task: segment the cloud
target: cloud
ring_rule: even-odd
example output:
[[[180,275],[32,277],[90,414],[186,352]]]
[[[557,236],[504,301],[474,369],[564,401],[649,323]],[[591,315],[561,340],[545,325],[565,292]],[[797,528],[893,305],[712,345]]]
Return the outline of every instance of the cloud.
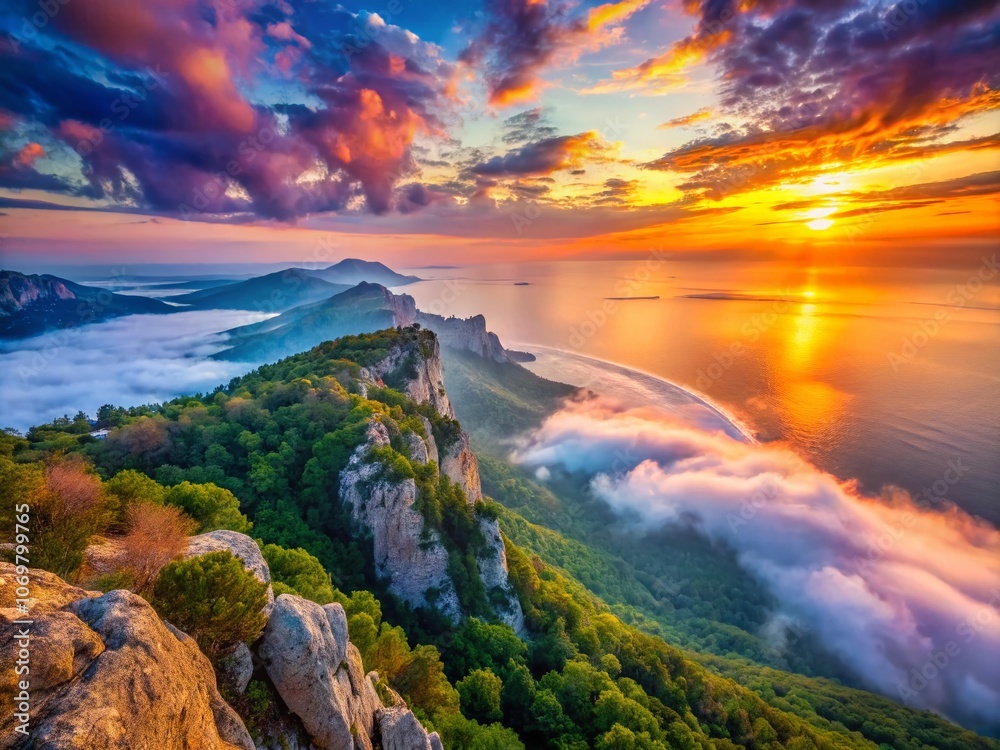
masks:
[[[627,409],[604,398],[572,402],[554,415],[517,451],[516,459],[530,466],[592,474],[591,488],[612,507],[649,529],[681,524],[735,550],[741,565],[765,583],[781,603],[781,615],[803,622],[870,687],[914,706],[933,709],[982,732],[1000,730],[1000,676],[994,668],[1000,658],[1000,532],[954,507],[932,509],[929,502],[890,488],[880,498],[861,494],[852,482],[842,482],[820,471],[782,445],[750,445],[717,433],[708,433],[651,410]],[[941,481],[956,482],[964,468],[958,463]]]
[[[697,110],[691,114],[673,119],[660,125],[658,129],[669,129],[685,127],[689,127],[700,122],[711,120],[715,115],[710,108],[706,107]]]
[[[46,186],[128,207],[181,216],[250,214],[287,221],[313,213],[364,207],[378,214],[393,208],[394,186],[417,170],[410,148],[417,137],[441,135],[452,97],[454,66],[443,61],[438,48],[371,13],[354,14],[338,6],[308,2],[203,4],[194,0],[154,0],[125,7],[111,0],[76,0],[62,5],[45,27],[19,40],[5,34],[0,42],[0,108],[30,127],[44,129],[49,139],[39,145],[64,162],[57,176],[35,172],[30,161],[0,171],[0,186],[17,188]],[[0,20],[11,34],[20,33],[13,15]],[[25,18],[38,7],[22,1]]]
[[[473,166],[471,170],[475,175],[494,176],[547,175],[557,171],[576,168],[588,160],[604,157],[610,148],[595,130],[574,135],[553,137],[527,144],[502,156],[497,156]]]
[[[947,0],[926,0],[905,13],[902,5],[886,8],[873,7],[865,0],[840,0],[830,3],[804,3],[787,0],[758,0],[734,5],[716,0],[694,0],[686,5],[697,17],[695,31],[659,57],[627,71],[619,71],[611,84],[662,87],[677,82],[679,73],[696,62],[711,62],[719,76],[720,112],[741,123],[672,150],[645,166],[692,175],[684,189],[714,198],[773,184],[810,180],[831,164],[890,162],[947,152],[956,121],[995,108],[1000,102],[997,86],[1000,67],[1000,8],[989,2],[952,3]],[[746,170],[747,178],[735,183],[726,179],[736,170]],[[992,135],[984,146],[996,147]]]
[[[594,49],[618,37],[614,27],[648,4],[651,0],[623,0],[607,3],[589,10],[586,16],[570,17],[572,4],[542,0],[489,0],[486,4],[486,21],[481,31],[462,53],[460,59],[466,63],[483,69],[491,105],[505,106],[534,99],[542,86],[541,73],[562,55],[571,59],[586,49]]]
[[[162,316],[137,315],[52,333],[21,341],[0,343],[0,427],[13,427],[21,430],[66,414],[73,415],[82,410],[92,416],[100,406],[108,403],[129,406],[161,401],[181,395],[209,391],[247,370],[247,366],[207,358],[224,347],[217,332],[266,319],[267,315],[242,311],[191,311]]]

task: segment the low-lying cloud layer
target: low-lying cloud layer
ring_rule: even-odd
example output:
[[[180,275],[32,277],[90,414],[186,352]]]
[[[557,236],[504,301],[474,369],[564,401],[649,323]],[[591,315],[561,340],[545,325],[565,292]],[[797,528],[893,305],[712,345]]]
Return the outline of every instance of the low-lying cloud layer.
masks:
[[[872,688],[915,707],[930,708],[978,731],[1000,731],[1000,543],[1000,532],[955,508],[939,510],[901,491],[888,488],[880,498],[861,495],[852,482],[842,482],[810,465],[785,446],[746,445],[720,433],[707,433],[650,410],[633,410],[603,398],[572,402],[548,420],[514,456],[530,466],[589,472],[593,490],[615,509],[641,519],[641,527],[652,529],[668,525],[689,525],[712,540],[735,549],[742,565],[766,584],[782,604],[781,616],[793,618],[812,631]],[[941,481],[960,482],[963,467],[955,464]]]
[[[215,361],[207,357],[222,348],[217,332],[264,319],[266,315],[241,311],[178,312],[168,316],[138,315],[0,345],[0,428],[11,427],[21,430],[66,414],[72,416],[81,410],[93,417],[102,404],[129,406],[161,401],[185,394],[208,391],[249,369],[248,365]]]

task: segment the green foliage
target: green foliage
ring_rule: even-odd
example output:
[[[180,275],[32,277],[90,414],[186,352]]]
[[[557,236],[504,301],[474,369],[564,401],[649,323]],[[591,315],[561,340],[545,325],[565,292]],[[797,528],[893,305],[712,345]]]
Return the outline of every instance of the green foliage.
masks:
[[[148,502],[160,505],[165,503],[166,489],[156,481],[135,470],[129,469],[118,472],[105,483],[105,491],[109,497],[111,510],[118,525],[124,524],[128,507],[139,502]]]
[[[239,510],[240,504],[236,496],[230,491],[211,483],[198,484],[185,481],[167,489],[163,497],[166,503],[179,507],[199,523],[199,534],[221,529],[226,529],[246,534],[250,532],[252,525]]]
[[[292,593],[322,605],[335,601],[335,592],[330,575],[322,566],[318,559],[303,549],[286,549],[274,544],[261,545],[262,552],[270,570],[275,593]]]
[[[186,560],[172,562],[164,567],[154,585],[151,602],[161,617],[195,638],[203,652],[211,658],[216,658],[240,642],[253,642],[261,634],[267,618],[262,611],[267,602],[267,586],[246,569],[241,561],[228,551],[217,551]]]
[[[468,717],[483,723],[492,723],[500,720],[502,716],[501,705],[501,697],[503,686],[502,680],[489,669],[477,669],[468,673],[466,677],[456,683],[456,688],[459,694],[463,713]]]

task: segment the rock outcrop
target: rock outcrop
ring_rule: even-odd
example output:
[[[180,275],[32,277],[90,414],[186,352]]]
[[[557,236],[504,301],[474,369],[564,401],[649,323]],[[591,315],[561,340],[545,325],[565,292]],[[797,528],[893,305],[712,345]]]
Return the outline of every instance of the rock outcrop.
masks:
[[[429,735],[409,709],[402,705],[385,708],[374,685],[379,681],[377,673],[364,674],[360,653],[348,640],[346,616],[339,604],[319,605],[296,596],[282,594],[277,599],[260,644],[259,653],[268,676],[286,706],[300,719],[314,746],[320,750],[370,750],[376,746],[386,750],[419,750],[441,746],[437,734]]]
[[[427,606],[429,593],[438,610],[455,621],[462,615],[454,585],[447,573],[448,554],[437,532],[426,527],[423,516],[414,506],[417,500],[417,486],[413,479],[397,480],[384,477],[385,469],[380,463],[366,461],[371,448],[389,446],[389,436],[384,424],[373,420],[369,426],[367,441],[356,449],[347,466],[340,474],[340,499],[351,507],[353,515],[372,536],[376,571],[381,578],[388,580],[390,591],[415,607]]]
[[[462,351],[469,351],[482,357],[501,363],[508,363],[512,360],[496,334],[487,330],[485,316],[477,315],[468,318],[446,317],[418,311],[415,321],[436,333],[443,345]]]
[[[362,368],[362,377],[372,380],[382,381],[391,375],[404,377],[405,383],[401,389],[411,398],[418,403],[429,403],[441,415],[454,418],[454,411],[445,392],[443,368],[440,355],[440,345],[435,337],[423,337],[418,344],[412,342],[394,347],[384,359],[367,368]]]
[[[471,503],[475,503],[483,498],[478,462],[472,451],[468,434],[462,431],[454,442],[448,446],[441,457],[440,466],[441,471],[453,481],[462,487]]]
[[[358,447],[340,476],[340,499],[351,507],[353,516],[371,533],[377,574],[389,582],[389,590],[416,608],[430,604],[454,621],[462,616],[457,590],[447,571],[449,556],[437,531],[429,527],[415,506],[419,494],[414,480],[389,478],[382,464],[367,460],[373,448],[390,446],[389,432],[381,422],[371,421],[365,443]],[[395,346],[383,360],[361,371],[362,378],[399,380],[403,372],[402,390],[419,403],[432,405],[441,416],[455,417],[443,385],[443,370],[437,338],[420,333],[418,340]],[[478,461],[471,449],[469,435],[462,430],[445,445],[436,444],[430,422],[422,417],[426,439],[412,432],[402,435],[412,463],[438,462],[440,472],[462,488],[470,505],[483,500]],[[491,595],[501,591],[504,596],[491,598],[506,602],[497,607],[497,616],[519,632],[524,629],[523,612],[508,579],[507,561],[497,521],[482,520],[479,526],[485,541],[477,562],[480,575]]]
[[[50,750],[93,748],[131,750],[147,748],[161,750],[254,750],[254,745],[242,721],[219,694],[212,666],[191,638],[164,623],[144,599],[127,591],[114,591],[103,595],[74,588],[48,572],[29,571],[31,634],[30,690],[32,701],[29,739],[14,731],[16,719],[9,711],[0,712],[0,748],[46,748]],[[15,574],[14,566],[0,562],[0,649],[10,654],[20,626],[13,622],[20,617],[14,607]],[[0,700],[9,707],[16,693],[12,669],[0,676]]]

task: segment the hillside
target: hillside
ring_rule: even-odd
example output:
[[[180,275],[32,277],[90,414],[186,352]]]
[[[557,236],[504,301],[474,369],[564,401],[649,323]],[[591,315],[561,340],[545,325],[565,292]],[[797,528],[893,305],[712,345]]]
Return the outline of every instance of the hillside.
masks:
[[[50,275],[28,275],[12,271],[0,271],[0,338],[14,339],[38,335],[52,330],[70,328],[132,314],[166,314],[176,310],[159,300],[113,293],[100,288],[85,286]]]
[[[650,631],[637,609],[616,604],[615,576],[643,582],[644,571],[622,554],[620,567],[600,537],[572,539],[581,529],[547,530],[537,521],[560,521],[564,500],[543,495],[497,457],[478,461],[455,414],[472,421],[519,400],[513,422],[485,422],[500,437],[540,418],[567,390],[515,367],[452,352],[443,361],[434,333],[412,327],[342,338],[256,370],[212,392],[151,407],[102,410],[102,425],[112,430],[105,441],[89,437],[89,425],[68,420],[32,429],[26,437],[0,435],[0,492],[31,507],[37,536],[31,561],[94,593],[60,598],[58,621],[85,614],[74,601],[128,602],[149,621],[148,599],[158,615],[193,637],[217,674],[200,673],[204,689],[191,708],[213,718],[216,735],[240,737],[213,696],[211,682],[220,679],[222,694],[259,747],[299,746],[304,737],[318,747],[434,747],[434,730],[446,748],[806,748],[995,748],[999,746],[932,715],[834,684],[761,667],[735,654],[713,657],[685,652]],[[209,536],[167,544],[165,513],[177,528]],[[95,648],[112,648],[90,614],[82,618],[104,645],[80,631]],[[137,550],[160,549],[159,566],[136,565]],[[416,739],[393,745],[386,734],[405,724]],[[726,561],[693,581],[690,598],[707,579],[726,573]],[[471,377],[492,392],[476,412]],[[170,679],[149,666],[151,690],[162,690]],[[448,363],[464,359],[467,376],[459,386]],[[0,528],[13,535],[11,507],[0,514]],[[263,564],[243,535],[258,536]],[[595,575],[576,560],[611,566]],[[359,659],[342,669],[348,642]],[[211,612],[241,613],[220,623]],[[587,510],[579,527],[592,530]],[[227,550],[243,562],[235,568]]]
[[[239,361],[263,361],[272,360],[309,349],[322,342],[343,336],[395,326],[412,324],[416,316],[415,302],[407,295],[394,295],[382,286],[363,282],[321,301],[295,307],[269,320],[226,331],[228,348],[217,354],[215,358]]]
[[[300,305],[323,300],[346,290],[348,285],[333,283],[316,277],[306,269],[290,268],[284,270],[239,282],[210,287],[170,298],[172,302],[207,309],[237,309],[267,312],[279,312]]]

